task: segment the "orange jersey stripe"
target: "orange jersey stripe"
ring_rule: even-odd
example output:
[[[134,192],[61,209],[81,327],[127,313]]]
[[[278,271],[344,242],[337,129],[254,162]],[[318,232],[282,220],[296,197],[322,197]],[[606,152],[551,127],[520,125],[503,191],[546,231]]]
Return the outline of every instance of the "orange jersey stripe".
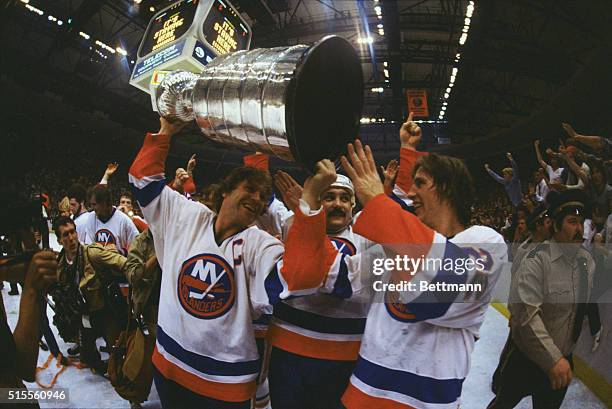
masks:
[[[405,148],[400,148],[400,167],[397,176],[396,180],[396,184],[406,193],[408,193],[413,183],[413,170],[416,163],[419,158],[428,154],[427,152],[420,152],[413,150]]]
[[[130,174],[135,177],[140,179],[146,176],[156,175],[164,172],[166,158],[170,147],[170,141],[171,137],[163,134],[154,134],[148,133],[146,136],[142,147],[134,161],[129,171]]]
[[[417,409],[412,406],[389,399],[370,396],[354,386],[349,382],[347,389],[343,395],[341,401],[347,409],[369,409],[373,408],[380,409]]]
[[[325,211],[313,216],[305,216],[299,209],[294,216],[294,221],[285,240],[285,251],[281,273],[287,284],[288,290],[293,291],[312,288],[318,288],[325,280],[338,252],[327,237],[325,229]]]
[[[357,361],[361,341],[336,341],[316,339],[293,332],[277,325],[271,324],[268,331],[268,341],[275,347],[298,355],[321,359],[340,361]]]
[[[215,399],[228,402],[243,402],[254,397],[256,390],[256,384],[255,380],[244,383],[225,383],[206,380],[195,375],[183,369],[168,361],[158,352],[157,347],[155,347],[152,358],[153,363],[163,376],[198,394]]]

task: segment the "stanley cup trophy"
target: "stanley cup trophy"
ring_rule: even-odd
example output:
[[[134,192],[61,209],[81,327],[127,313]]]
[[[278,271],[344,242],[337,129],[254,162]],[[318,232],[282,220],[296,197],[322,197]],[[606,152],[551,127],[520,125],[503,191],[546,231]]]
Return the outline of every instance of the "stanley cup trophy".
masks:
[[[359,58],[349,41],[337,36],[327,36],[311,46],[299,45],[266,49],[243,50],[227,53],[210,59],[198,74],[184,70],[174,70],[166,75],[157,86],[151,89],[153,104],[161,116],[171,121],[189,122],[194,119],[205,136],[219,143],[274,155],[286,161],[298,162],[308,169],[313,169],[316,162],[324,158],[335,160],[345,148],[347,143],[357,136],[363,98],[363,77]],[[232,44],[228,35],[221,45]],[[213,54],[216,49],[206,49]],[[246,23],[240,25],[246,31]]]

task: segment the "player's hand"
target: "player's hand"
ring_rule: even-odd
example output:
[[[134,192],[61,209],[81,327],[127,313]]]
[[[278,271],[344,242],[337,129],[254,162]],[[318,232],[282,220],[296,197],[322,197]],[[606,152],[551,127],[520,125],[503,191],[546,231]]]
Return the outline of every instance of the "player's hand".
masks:
[[[274,181],[277,188],[278,189],[283,201],[289,210],[295,212],[299,204],[299,200],[302,196],[303,189],[301,185],[286,172],[279,170],[274,177]]]
[[[160,129],[158,133],[164,135],[171,136],[179,132],[187,123],[178,121],[172,122],[160,116]]]
[[[25,277],[24,285],[24,289],[31,289],[38,293],[45,293],[49,287],[51,285],[57,281],[57,269],[58,265],[57,260],[57,256],[53,251],[45,250],[34,254],[29,264],[28,270]]]
[[[540,144],[540,140],[538,139],[537,138],[534,142],[534,145],[539,148]]]
[[[569,363],[566,359],[562,357],[549,371],[548,375],[552,389],[556,390],[561,389],[569,385],[573,377],[573,373],[571,367]]]
[[[399,170],[399,162],[394,159],[389,161],[386,168],[381,165],[380,167],[384,177],[384,186],[392,187],[393,182],[395,179]]]
[[[346,170],[347,174],[352,181],[355,189],[356,195],[364,207],[371,199],[380,194],[384,194],[384,187],[380,179],[370,147],[366,144],[365,149],[359,140],[355,140],[355,145],[348,143],[348,159],[345,155],[341,157],[342,166]]]
[[[513,159],[512,155],[509,151],[508,153],[507,151],[506,156],[509,161],[512,161]]]
[[[173,184],[173,188],[178,191],[182,191],[184,183],[189,177],[189,176],[187,172],[184,168],[178,168],[175,173],[175,178]]]
[[[406,122],[403,123],[400,129],[400,140],[402,148],[407,148],[415,151],[421,139],[422,135],[421,129],[413,120],[413,114],[414,113],[410,112]]]
[[[193,154],[189,160],[187,164],[187,173],[190,175],[188,176],[192,176],[193,172],[193,170],[196,166],[196,154]]]
[[[305,181],[304,188],[302,194],[302,199],[308,203],[311,209],[318,209],[320,206],[319,199],[322,193],[336,180],[337,176],[334,164],[328,159],[324,159],[316,163],[316,173]]]
[[[485,163],[484,166],[485,170],[488,170],[486,171],[490,170],[490,167],[488,163]]]

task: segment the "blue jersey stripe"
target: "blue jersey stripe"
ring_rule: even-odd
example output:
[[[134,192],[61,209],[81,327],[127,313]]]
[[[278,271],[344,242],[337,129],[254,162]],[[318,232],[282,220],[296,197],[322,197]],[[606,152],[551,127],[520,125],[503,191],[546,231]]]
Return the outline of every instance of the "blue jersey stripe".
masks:
[[[439,379],[418,375],[410,372],[386,368],[365,359],[360,355],[357,364],[353,374],[363,382],[372,387],[382,390],[396,392],[417,399],[422,402],[433,404],[446,404],[455,402],[460,396],[464,379]]]
[[[158,326],[157,329],[157,340],[165,351],[189,366],[204,374],[227,376],[239,376],[259,373],[260,361],[258,360],[239,362],[227,362],[218,360],[186,350],[182,347]]]
[[[366,318],[338,318],[322,316],[314,313],[295,308],[285,303],[280,303],[274,306],[274,316],[286,322],[305,329],[321,333],[336,334],[355,334],[360,335],[364,333]]]
[[[391,307],[388,302],[385,305],[391,316],[398,321],[413,323],[441,317],[448,311],[453,302],[455,302],[460,293],[457,291],[442,291],[438,292],[432,291],[425,291],[409,303],[404,304],[409,312],[415,318],[403,318],[389,310]],[[430,284],[442,283],[451,284],[462,284],[467,282],[467,272],[463,274],[458,274],[454,271],[448,271],[440,269]],[[443,260],[456,259],[467,259],[469,256],[465,251],[449,241],[447,241]]]
[[[348,267],[345,260],[346,255],[342,255],[340,262],[340,266],[338,276],[334,285],[333,290],[331,294],[340,298],[347,299],[351,297],[353,293],[351,283],[348,276]]]
[[[280,279],[278,269],[276,264],[270,273],[269,273],[264,282],[265,287],[268,298],[271,305],[277,304],[280,300],[280,295],[284,289],[282,283]]]
[[[133,194],[140,206],[145,207],[152,201],[161,194],[162,191],[166,184],[166,179],[164,179],[153,181],[148,184],[144,187],[140,189],[130,183],[132,190]]]

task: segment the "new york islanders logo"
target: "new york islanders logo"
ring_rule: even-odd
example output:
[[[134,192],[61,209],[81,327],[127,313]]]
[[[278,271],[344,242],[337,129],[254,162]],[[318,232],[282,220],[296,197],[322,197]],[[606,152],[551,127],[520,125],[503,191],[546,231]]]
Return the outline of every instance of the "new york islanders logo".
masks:
[[[205,319],[215,319],[227,313],[231,308],[234,302],[236,289],[234,272],[231,267],[222,257],[212,254],[201,254],[191,258],[184,262],[179,273],[177,289],[179,301],[184,309],[194,317]]]
[[[95,242],[104,246],[111,244],[117,245],[115,236],[113,234],[110,230],[106,229],[99,229],[95,234]]]
[[[332,243],[339,253],[349,256],[356,255],[356,248],[354,244],[348,240],[343,238],[337,237],[329,237]]]

